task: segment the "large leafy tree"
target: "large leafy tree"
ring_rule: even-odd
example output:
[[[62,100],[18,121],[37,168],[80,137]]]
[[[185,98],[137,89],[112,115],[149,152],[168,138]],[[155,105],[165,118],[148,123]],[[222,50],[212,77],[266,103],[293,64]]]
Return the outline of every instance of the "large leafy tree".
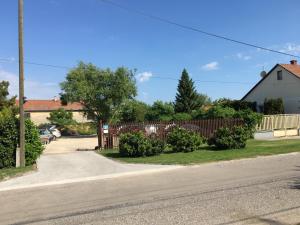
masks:
[[[17,111],[15,106],[16,100],[16,96],[9,98],[9,91],[8,93],[9,82],[7,81],[3,81],[1,82],[0,83],[0,111],[5,108],[8,108],[12,109],[13,112],[15,112]]]
[[[159,121],[157,120],[165,121],[169,121],[173,119],[174,111],[174,106],[172,103],[159,101],[155,101],[148,111],[145,117],[147,121]]]
[[[149,109],[149,107],[147,104],[140,101],[134,100],[128,100],[130,101],[126,101],[124,105],[121,107],[119,120],[123,122],[141,122],[145,121],[145,116]]]
[[[181,78],[178,85],[176,97],[174,105],[175,105],[175,112],[178,113],[191,113],[193,109],[197,109],[200,105],[199,97],[196,91],[194,86],[194,82],[190,78],[185,68],[182,73]]]
[[[92,119],[98,124],[101,120],[105,123],[109,123],[118,114],[120,107],[125,101],[134,97],[137,93],[134,76],[133,72],[123,67],[118,68],[114,71],[107,69],[101,69],[91,63],[85,64],[87,63],[80,62],[74,69],[70,70],[66,77],[66,81],[61,83],[61,87],[62,91],[61,96],[63,102],[78,102],[83,103],[85,115]]]

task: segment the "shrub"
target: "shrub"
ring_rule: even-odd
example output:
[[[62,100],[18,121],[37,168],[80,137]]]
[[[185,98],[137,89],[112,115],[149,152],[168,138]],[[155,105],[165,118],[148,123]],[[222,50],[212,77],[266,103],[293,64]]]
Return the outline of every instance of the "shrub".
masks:
[[[192,120],[192,116],[190,114],[186,113],[176,113],[175,115],[174,113],[173,120],[176,121],[187,121]]]
[[[244,128],[247,130],[248,134],[248,138],[253,138],[253,135],[256,129],[256,125],[260,123],[262,121],[263,115],[259,113],[253,112],[252,110],[248,109],[245,110],[237,111],[234,117],[238,118],[242,118],[243,119],[245,124]]]
[[[140,132],[135,132],[137,133],[126,133],[121,135],[119,145],[119,151],[121,156],[124,157],[142,157],[156,155],[161,154],[164,149],[164,145],[161,141],[145,137],[144,134]]]
[[[77,121],[73,120],[73,113],[65,110],[66,109],[61,108],[59,109],[54,111],[50,113],[50,117],[47,118],[50,122],[54,124],[59,126],[63,126],[73,124],[77,123],[75,122]]]
[[[197,134],[179,127],[175,127],[168,135],[167,138],[167,142],[170,146],[173,151],[176,152],[191,152],[195,150],[198,150],[203,142],[203,139]]]
[[[70,125],[66,125],[61,128],[61,131],[62,135],[67,136],[85,135],[92,135],[97,133],[96,127],[94,123],[93,123],[87,122],[89,123],[81,123]]]
[[[234,109],[238,111],[241,110],[250,110],[254,112],[258,111],[257,110],[257,103],[255,102],[250,102],[242,100],[233,100],[225,98],[222,98],[215,101],[216,106],[217,105],[219,105],[223,107],[229,107]]]
[[[15,166],[15,151],[17,147],[18,140],[17,119],[13,116],[13,112],[7,108],[0,111],[0,169],[5,168],[11,167]]]
[[[265,99],[264,103],[264,107],[263,108],[264,114],[269,115],[280,114],[284,114],[284,107],[283,100],[280,98],[276,99]]]
[[[211,108],[207,111],[207,113],[206,117],[209,118],[232,118],[236,112],[233,108],[227,107],[223,107],[219,105],[218,105]]]
[[[236,126],[232,128],[231,129],[226,127],[222,128],[220,128],[217,130],[212,138],[210,138],[208,144],[210,145],[214,145],[218,149],[238,149],[245,148],[246,146],[246,142],[248,138],[248,130],[240,126]]]
[[[25,151],[26,165],[33,165],[41,154],[42,154],[44,148],[40,140],[39,132],[37,127],[35,126],[33,122],[28,119],[29,120],[25,120]]]

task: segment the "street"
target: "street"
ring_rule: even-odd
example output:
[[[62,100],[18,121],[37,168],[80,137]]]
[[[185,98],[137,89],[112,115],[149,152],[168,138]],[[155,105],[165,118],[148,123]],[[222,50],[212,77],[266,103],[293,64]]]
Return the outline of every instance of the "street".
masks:
[[[1,205],[0,218],[0,224],[135,224],[279,224],[300,224],[300,154],[295,154],[275,156],[208,164],[197,166],[190,166],[169,171],[143,175],[127,176],[116,178],[52,186],[5,191],[0,192],[0,201]]]

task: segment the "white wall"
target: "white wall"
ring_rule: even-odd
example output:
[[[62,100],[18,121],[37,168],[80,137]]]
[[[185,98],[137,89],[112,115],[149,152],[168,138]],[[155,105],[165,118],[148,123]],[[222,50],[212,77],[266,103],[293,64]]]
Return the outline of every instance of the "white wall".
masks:
[[[47,117],[51,116],[49,112],[30,112],[30,119],[37,125],[45,123],[49,123],[49,120],[47,120]],[[79,123],[88,122],[87,118],[82,114],[84,113],[78,112],[73,112],[73,119]]]
[[[256,101],[258,105],[263,105],[265,98],[282,98],[284,103],[285,113],[300,113],[300,79],[294,75],[290,73],[281,66],[277,66],[268,77],[259,84],[245,99],[247,101]],[[281,69],[283,76],[283,80],[277,80],[277,71],[280,71]]]

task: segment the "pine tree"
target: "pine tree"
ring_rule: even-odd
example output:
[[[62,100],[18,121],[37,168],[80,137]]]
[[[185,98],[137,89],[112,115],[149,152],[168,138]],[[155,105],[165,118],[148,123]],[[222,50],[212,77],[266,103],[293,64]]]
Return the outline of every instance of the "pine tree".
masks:
[[[179,81],[179,84],[178,84],[176,97],[174,105],[175,105],[175,112],[178,113],[191,113],[192,111],[193,110],[198,108],[199,107],[198,94],[195,89],[194,84],[194,82],[190,78],[185,68],[182,73],[181,78]]]

